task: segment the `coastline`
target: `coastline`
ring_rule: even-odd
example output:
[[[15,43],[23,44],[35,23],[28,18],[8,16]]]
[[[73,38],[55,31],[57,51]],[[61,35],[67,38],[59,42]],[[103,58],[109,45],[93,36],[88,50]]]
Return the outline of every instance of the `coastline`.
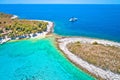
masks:
[[[86,61],[83,60],[76,55],[72,53],[67,49],[66,45],[69,43],[73,43],[79,41],[83,43],[90,43],[91,44],[96,41],[97,43],[102,44],[106,46],[111,46],[120,47],[120,43],[110,41],[106,40],[94,39],[90,38],[78,37],[69,37],[71,38],[67,37],[69,38],[65,38],[59,39],[57,40],[58,44],[58,46],[70,61],[77,65],[79,67],[81,67],[94,75],[98,77],[101,77],[102,79],[111,80],[115,80],[113,79],[119,80],[120,78],[120,74],[117,74],[112,72],[108,70],[104,70],[91,64]]]
[[[0,42],[0,44],[2,44],[11,40],[19,40],[21,36],[22,37],[24,37],[21,39],[30,38],[43,38],[48,34],[53,32],[54,23],[50,21],[44,20],[27,20],[30,21],[40,21],[47,22],[48,23],[47,28],[48,29],[44,32],[40,33],[35,33],[35,37],[33,33],[29,34],[29,36],[27,35],[26,37],[25,35],[19,36],[14,39],[10,38],[6,38],[8,37],[6,35],[5,39],[1,39]],[[15,15],[14,14],[12,18],[11,16],[11,19],[15,19],[19,17]]]
[[[58,42],[57,40],[59,48],[61,49],[66,56],[71,61],[75,64],[77,64],[78,68],[80,66],[84,69],[89,71],[89,72],[94,74],[95,75],[99,77],[99,76],[104,79],[109,80],[117,79],[118,80],[120,79],[120,75],[118,74],[112,73],[114,72],[104,70],[100,68],[88,63],[88,62],[83,60],[69,51],[66,46],[67,44],[73,42],[73,43],[77,41],[79,41],[83,43],[89,43],[91,44],[96,41],[96,42],[100,44],[104,44],[106,46],[111,46],[120,47],[120,43],[115,42],[106,40],[96,39],[89,38],[79,37],[70,37],[66,38],[63,36],[65,38],[59,39],[58,38]],[[53,32],[54,23],[50,21],[42,20],[27,20],[30,21],[39,21],[48,22],[47,29],[45,32],[40,33],[36,33],[35,32],[35,36],[33,36],[34,34],[28,34],[31,36],[27,36],[23,35],[22,37],[24,37],[21,39],[32,38],[42,38],[47,37],[45,36]],[[5,37],[7,38],[0,40],[0,44],[2,44],[8,41],[13,40],[18,40],[21,38],[17,37],[14,39],[9,38]],[[17,18],[15,14],[12,19],[16,19]]]
[[[13,15],[10,19],[17,19],[19,17],[17,15]]]

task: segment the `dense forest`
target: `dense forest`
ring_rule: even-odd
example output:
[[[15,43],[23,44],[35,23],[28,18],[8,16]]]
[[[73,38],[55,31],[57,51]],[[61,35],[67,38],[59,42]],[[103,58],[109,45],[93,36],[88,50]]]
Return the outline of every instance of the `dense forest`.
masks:
[[[6,36],[12,38],[24,35],[28,35],[32,33],[35,34],[35,33],[39,33],[43,32],[47,30],[47,27],[48,23],[47,22],[39,21],[35,21],[23,20],[15,19],[11,19],[12,15],[1,13],[0,14],[0,38],[4,38]]]

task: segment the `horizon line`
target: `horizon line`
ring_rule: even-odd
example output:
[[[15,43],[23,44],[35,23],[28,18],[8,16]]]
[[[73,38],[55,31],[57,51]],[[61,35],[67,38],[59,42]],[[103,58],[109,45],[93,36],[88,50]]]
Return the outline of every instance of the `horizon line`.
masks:
[[[82,4],[86,4],[89,5],[87,4],[93,5],[97,5],[95,4],[100,5],[98,4],[102,5],[100,4],[107,5],[112,5],[113,4],[113,5],[117,4],[118,5],[119,4],[120,6],[120,3],[93,3],[94,4],[91,3],[0,3],[0,5],[5,4],[12,4],[10,5],[18,4],[22,5],[23,4],[28,4],[26,5],[33,4],[40,4],[40,5],[44,4],[42,5],[47,4],[55,5],[56,4],[56,5],[60,4],[67,5],[72,5],[70,4],[74,5],[73,4],[77,5],[78,4],[78,5]]]

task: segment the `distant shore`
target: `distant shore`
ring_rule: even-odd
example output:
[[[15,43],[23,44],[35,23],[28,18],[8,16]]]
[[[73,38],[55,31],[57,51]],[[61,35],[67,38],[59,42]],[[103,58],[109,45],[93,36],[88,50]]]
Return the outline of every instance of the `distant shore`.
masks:
[[[19,36],[14,38],[15,39],[9,38],[7,36],[3,39],[0,40],[0,44],[2,44],[8,41],[13,40],[17,40],[25,38],[40,38],[45,37],[45,36],[53,31],[54,23],[50,21],[44,20],[27,20],[30,21],[40,21],[47,22],[48,23],[47,28],[47,30],[41,33],[36,33],[34,34],[32,33],[26,36],[26,35]],[[12,18],[11,16],[11,19],[15,19],[19,17],[15,15],[14,14]]]
[[[85,61],[76,55],[72,53],[68,50],[67,45],[69,43],[73,43],[79,41],[82,43],[90,43],[91,44],[96,41],[97,43],[102,44],[106,46],[111,46],[120,47],[120,43],[110,41],[106,40],[94,39],[90,38],[78,37],[72,37],[68,38],[64,38],[56,40],[58,41],[58,46],[60,49],[61,50],[62,50],[64,54],[65,54],[67,58],[71,60],[72,62],[85,69],[96,76],[100,77],[106,80],[120,80],[120,74],[117,74],[107,70],[104,70],[98,67],[93,65],[94,64],[91,64],[86,61]]]

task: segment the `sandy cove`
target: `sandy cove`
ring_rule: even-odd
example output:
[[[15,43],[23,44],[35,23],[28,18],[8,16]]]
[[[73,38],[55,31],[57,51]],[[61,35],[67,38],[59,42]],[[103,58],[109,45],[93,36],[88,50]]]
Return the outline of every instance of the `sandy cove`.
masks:
[[[104,70],[91,64],[86,61],[83,60],[74,54],[69,51],[66,46],[68,43],[73,43],[79,41],[82,43],[90,43],[91,44],[96,41],[97,43],[102,44],[107,46],[110,45],[108,46],[113,46],[120,47],[120,43],[110,41],[106,40],[102,40],[89,38],[79,37],[74,37],[72,38],[66,38],[58,39],[58,45],[59,47],[64,53],[68,58],[69,59],[74,63],[82,67],[87,70],[91,73],[97,76],[99,76],[104,79],[107,80],[120,80],[120,74],[117,74],[107,70]]]
[[[42,20],[27,20],[30,21],[39,21],[48,22],[47,29],[45,32],[39,33],[35,33],[35,37],[34,35],[33,37],[34,34],[29,34],[29,36],[27,36],[23,35],[15,38],[14,40],[19,40],[21,38],[19,37],[28,38],[43,38],[48,34],[52,32],[53,32],[54,23],[50,21]],[[6,35],[5,39],[1,39],[0,42],[0,44],[2,44],[8,41],[12,40],[12,38],[7,38],[7,37]],[[13,16],[12,20],[14,17],[14,19],[18,17],[17,16]]]

